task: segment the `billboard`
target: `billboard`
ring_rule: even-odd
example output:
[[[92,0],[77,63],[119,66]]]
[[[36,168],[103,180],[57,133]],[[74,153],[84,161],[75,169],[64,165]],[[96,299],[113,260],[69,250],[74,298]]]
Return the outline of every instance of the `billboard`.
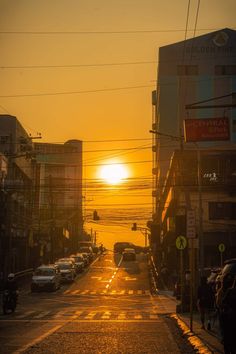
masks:
[[[211,141],[217,141],[230,140],[230,133],[229,120],[226,116],[221,118],[191,119],[184,119],[184,128],[185,142]]]

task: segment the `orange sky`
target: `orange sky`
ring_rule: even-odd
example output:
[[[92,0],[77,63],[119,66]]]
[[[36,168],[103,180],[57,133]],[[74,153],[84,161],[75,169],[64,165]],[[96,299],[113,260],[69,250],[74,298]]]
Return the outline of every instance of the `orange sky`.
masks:
[[[124,190],[124,194],[114,198],[110,192],[97,198],[91,188],[91,179],[97,179],[98,167],[93,165],[104,163],[111,155],[116,157],[118,162],[125,162],[131,171],[131,177],[139,180],[142,185],[151,183],[151,162],[137,163],[151,160],[151,140],[124,141],[128,139],[150,139],[151,117],[151,92],[155,87],[158,47],[183,40],[185,27],[188,1],[132,0],[10,0],[0,0],[0,46],[1,50],[0,63],[1,80],[0,91],[0,114],[6,113],[16,115],[28,132],[34,135],[38,132],[42,133],[43,141],[52,142],[63,142],[69,138],[85,140],[84,149],[85,178],[88,178],[87,203],[88,207],[99,204],[117,203],[135,204],[134,209],[142,203],[151,209],[151,188],[137,190],[138,182],[132,192]],[[196,35],[226,27],[235,28],[236,0],[211,0],[201,2]],[[193,29],[195,20],[197,1],[191,0],[189,28]],[[87,142],[107,139],[123,141],[107,142]],[[140,210],[135,210],[133,217],[140,216]],[[188,31],[188,38],[192,36],[193,31]],[[94,150],[107,150],[95,154]],[[150,62],[143,64],[133,64],[138,62]],[[136,147],[136,150],[123,150]],[[23,97],[13,97],[18,95],[27,95]],[[143,224],[146,217],[143,213]],[[128,198],[131,192],[133,198]],[[31,66],[45,66],[36,68]]]

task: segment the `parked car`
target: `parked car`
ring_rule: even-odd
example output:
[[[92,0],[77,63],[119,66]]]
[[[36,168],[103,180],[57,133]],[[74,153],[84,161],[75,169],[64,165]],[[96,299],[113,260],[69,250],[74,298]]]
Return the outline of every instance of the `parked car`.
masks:
[[[53,265],[42,265],[36,269],[32,277],[31,286],[31,291],[34,292],[38,290],[48,290],[55,291],[60,288],[61,282],[61,274],[59,269]]]
[[[93,252],[91,247],[80,247],[79,250],[80,253],[87,253],[89,258],[89,262],[91,262],[93,259]]]
[[[84,259],[82,255],[72,255],[71,258],[73,258],[75,262],[75,264],[76,272],[79,273],[83,271],[85,265],[84,263]]]
[[[89,264],[89,254],[85,253],[77,253],[77,255],[81,255],[83,258],[84,262],[84,266],[87,267]]]
[[[61,281],[64,282],[73,282],[76,276],[74,264],[73,266],[72,262],[67,262],[63,261],[65,262],[56,262],[60,270],[61,276]]]
[[[122,254],[123,256],[123,260],[126,261],[135,261],[136,259],[136,253],[134,249],[132,248],[125,248]]]

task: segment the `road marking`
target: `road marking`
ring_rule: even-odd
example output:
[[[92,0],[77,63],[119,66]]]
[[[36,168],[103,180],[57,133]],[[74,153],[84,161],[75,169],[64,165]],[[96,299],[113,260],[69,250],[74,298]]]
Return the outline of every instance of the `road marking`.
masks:
[[[130,295],[131,295],[135,292],[133,290],[129,290],[128,293]]]
[[[91,295],[95,295],[96,293],[96,291],[94,291],[90,292]]]
[[[74,295],[79,293],[81,291],[79,290],[73,290],[75,291],[71,291],[70,294]]]
[[[90,278],[92,279],[96,279],[100,281],[102,278],[103,277],[96,276],[92,276]]]
[[[125,320],[126,318],[126,313],[125,312],[121,312],[118,316],[118,320]]]
[[[90,291],[88,290],[84,290],[86,291],[82,291],[81,294],[82,295],[86,294]]]
[[[32,314],[36,312],[37,311],[27,311],[23,314],[14,316],[18,319],[23,318],[24,318],[31,315]]]
[[[121,295],[125,294],[125,290],[123,290],[120,292],[120,296]]]
[[[111,312],[107,311],[101,316],[101,319],[109,319],[111,315]]]
[[[142,319],[142,315],[135,315],[134,318],[135,319],[139,320]]]
[[[158,319],[158,315],[156,314],[150,314],[149,318],[152,319]]]
[[[137,293],[138,295],[142,295],[142,290],[138,290]]]
[[[86,317],[85,315],[85,319],[93,319],[93,317],[98,313],[94,311],[91,312],[90,311],[87,315]]]
[[[112,292],[112,294],[116,294],[117,291],[116,290],[112,290],[111,294]]]
[[[55,315],[52,317],[56,319],[57,318],[63,317],[63,315],[69,310],[62,310],[60,311]]]
[[[47,315],[52,311],[44,311],[39,314],[40,315],[33,316],[33,318],[39,319],[46,316]]]
[[[137,279],[138,278],[124,277],[125,281],[136,281]]]
[[[67,294],[72,290],[69,289],[63,292],[65,293],[62,294]]]
[[[42,335],[33,340],[29,343],[25,345],[19,349],[13,352],[13,354],[18,354],[23,353],[28,349],[33,346],[39,343],[52,334],[58,330],[65,325],[64,324],[64,323],[61,324],[56,326],[51,329]]]

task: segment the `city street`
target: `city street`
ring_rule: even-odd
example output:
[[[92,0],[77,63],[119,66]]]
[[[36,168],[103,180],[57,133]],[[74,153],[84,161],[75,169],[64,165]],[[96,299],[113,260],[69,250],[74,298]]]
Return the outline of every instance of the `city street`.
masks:
[[[136,261],[123,262],[121,256],[110,252],[97,258],[85,272],[77,277],[76,281],[71,285],[64,285],[56,293],[44,292],[31,294],[28,290],[22,290],[16,312],[6,316],[0,315],[1,322],[0,337],[2,345],[2,353],[109,353],[163,353],[167,352],[174,353],[186,353],[186,348],[182,352],[178,337],[173,335],[174,324],[164,315],[175,312],[175,301],[163,295],[152,296],[149,291],[149,280],[147,262],[147,255],[139,254]]]

